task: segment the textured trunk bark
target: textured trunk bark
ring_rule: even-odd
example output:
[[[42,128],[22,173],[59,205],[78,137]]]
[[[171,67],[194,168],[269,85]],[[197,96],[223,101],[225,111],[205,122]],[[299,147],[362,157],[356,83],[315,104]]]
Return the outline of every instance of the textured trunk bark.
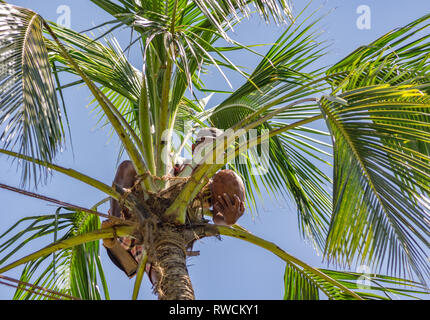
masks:
[[[186,265],[186,259],[185,244],[179,234],[162,234],[156,243],[154,255],[155,261],[155,269],[158,275],[158,281],[154,288],[160,300],[194,300],[195,298],[193,289]]]

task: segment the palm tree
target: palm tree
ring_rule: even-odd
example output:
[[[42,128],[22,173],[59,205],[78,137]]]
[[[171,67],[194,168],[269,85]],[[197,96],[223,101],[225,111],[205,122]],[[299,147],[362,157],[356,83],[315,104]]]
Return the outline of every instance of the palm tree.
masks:
[[[107,286],[99,256],[99,239],[128,236],[143,239],[145,252],[137,270],[133,298],[137,297],[147,261],[157,265],[163,274],[154,287],[159,299],[195,299],[186,264],[187,250],[196,239],[224,236],[238,238],[266,249],[285,261],[285,299],[318,299],[322,294],[331,299],[384,299],[392,293],[408,296],[424,291],[430,270],[426,255],[429,245],[430,109],[429,36],[418,33],[429,26],[429,14],[358,49],[328,69],[317,65],[327,46],[318,37],[318,20],[312,14],[293,23],[289,4],[285,0],[227,1],[197,0],[134,1],[90,0],[114,18],[102,25],[108,30],[95,38],[49,22],[33,11],[1,2],[0,11],[1,92],[0,97],[0,153],[19,160],[23,184],[42,184],[50,172],[58,172],[102,191],[107,197],[89,209],[1,183],[1,188],[55,203],[59,208],[51,215],[31,216],[17,222],[0,237],[9,237],[0,247],[1,252],[11,250],[0,261],[0,279],[18,287],[14,299],[28,299],[33,297],[99,299],[98,281],[108,298]],[[215,225],[193,213],[211,215],[210,211],[192,207],[194,200],[200,197],[208,180],[224,167],[234,170],[245,180],[248,210],[255,210],[261,186],[272,193],[291,197],[295,201],[301,233],[324,252],[326,260],[344,267],[363,262],[378,269],[388,263],[388,275],[369,275],[372,285],[363,291],[354,284],[363,276],[358,273],[315,268],[236,224],[231,227]],[[122,148],[132,162],[139,178],[132,190],[109,185],[80,172],[54,164],[55,158],[65,143],[68,124],[64,99],[62,108],[57,97],[64,89],[81,84],[88,86],[103,119],[120,139]],[[251,4],[264,20],[286,25],[286,29],[252,72],[248,74],[228,59],[226,52],[241,50],[258,53],[228,37],[228,33],[242,17],[251,14]],[[208,126],[227,130],[220,138],[224,141],[207,150],[206,160],[215,156],[218,161],[202,161],[196,165],[191,176],[180,179],[170,176],[174,158],[189,150],[193,132]],[[223,70],[231,70],[245,77],[246,81],[217,106],[208,109],[205,94],[218,92],[206,88],[199,75],[212,66],[228,81]],[[119,28],[129,28],[135,36],[129,46],[141,49],[142,62],[140,70],[134,67],[111,34]],[[6,261],[26,243],[53,234],[59,241],[6,265]],[[97,210],[109,198],[116,199],[132,213],[133,219],[127,220],[112,217]],[[325,139],[328,135],[332,141],[333,180],[319,168],[328,162]],[[19,281],[1,274],[24,263],[25,267]],[[60,85],[59,76],[67,73],[79,76],[79,81]],[[108,218],[115,224],[111,227],[101,228],[100,218]],[[328,132],[317,131],[310,123],[324,123]],[[31,224],[21,228],[22,222]]]

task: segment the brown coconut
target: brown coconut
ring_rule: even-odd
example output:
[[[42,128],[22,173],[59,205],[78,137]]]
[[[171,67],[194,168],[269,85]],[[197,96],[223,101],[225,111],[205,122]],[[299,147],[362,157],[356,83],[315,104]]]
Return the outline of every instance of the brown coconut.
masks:
[[[222,196],[225,192],[229,196],[233,205],[235,200],[234,194],[238,196],[243,204],[245,200],[245,188],[242,179],[234,171],[226,169],[218,172],[213,178],[211,185],[212,201],[213,206],[218,200],[218,196]],[[232,220],[228,218],[230,217],[225,217],[225,220]],[[237,218],[239,218],[243,213],[242,211]],[[234,220],[238,220],[235,217]]]

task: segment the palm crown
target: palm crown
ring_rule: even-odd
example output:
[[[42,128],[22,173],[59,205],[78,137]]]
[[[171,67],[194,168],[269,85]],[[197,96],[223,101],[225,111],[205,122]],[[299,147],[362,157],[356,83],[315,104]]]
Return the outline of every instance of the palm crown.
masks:
[[[1,246],[1,250],[12,249],[0,262],[4,264],[20,247],[20,237],[32,234],[23,243],[53,233],[64,232],[58,242],[0,268],[0,274],[26,262],[15,298],[31,298],[35,291],[22,288],[29,282],[49,288],[48,297],[97,299],[102,297],[95,285],[98,274],[107,297],[107,287],[98,255],[100,239],[155,231],[144,227],[155,213],[148,201],[178,185],[175,194],[156,216],[157,222],[179,232],[191,232],[199,237],[225,235],[248,241],[269,250],[285,261],[285,299],[317,299],[321,293],[333,299],[384,298],[376,291],[400,293],[419,292],[428,280],[430,270],[426,255],[429,245],[429,146],[430,116],[428,36],[418,33],[428,27],[430,15],[425,16],[358,49],[328,69],[318,65],[318,59],[325,54],[326,46],[316,32],[319,20],[312,15],[294,22],[287,1],[221,1],[199,0],[133,1],[90,0],[113,16],[106,32],[96,38],[48,22],[33,11],[4,3],[0,4],[1,91],[0,114],[1,153],[23,161],[21,167],[23,182],[40,183],[50,170],[59,172],[89,185],[118,200],[136,216],[134,221],[118,220],[113,228],[100,229],[100,217],[109,217],[97,211],[99,202],[91,210],[2,184],[2,188],[45,199],[60,206],[55,214],[28,218],[33,224],[12,235],[22,221],[11,227],[1,237],[11,236]],[[361,292],[353,284],[361,274],[314,268],[287,253],[272,243],[253,235],[239,226],[216,226],[209,223],[191,223],[187,217],[190,205],[213,175],[222,168],[234,169],[242,178],[246,186],[248,210],[255,208],[262,185],[270,192],[290,196],[296,205],[300,231],[323,251],[326,259],[343,266],[364,263],[380,268],[387,260],[394,273],[389,275],[373,275],[375,293]],[[140,198],[124,189],[106,184],[80,172],[54,164],[55,156],[65,143],[68,125],[65,106],[58,102],[56,92],[82,83],[89,88],[102,117],[118,136],[139,177]],[[250,74],[227,58],[229,50],[254,50],[229,38],[228,32],[242,17],[250,14],[251,3],[262,18],[288,26]],[[215,154],[223,161],[198,163],[190,177],[174,185],[169,176],[174,159],[188,149],[194,132],[203,127],[214,127],[227,130],[221,138],[229,141],[209,149],[208,158]],[[218,92],[206,88],[199,75],[210,67],[218,69],[220,77],[228,81],[223,70],[230,69],[246,78],[245,83],[212,109],[203,94]],[[114,38],[106,38],[119,27],[129,28],[137,35],[130,45],[140,48],[142,55],[141,68],[134,67]],[[332,140],[333,180],[320,167],[327,164],[327,135]],[[193,298],[192,290],[177,288],[168,295],[157,293],[162,298]],[[59,76],[64,73],[79,75],[79,81],[61,86]],[[140,263],[133,297],[137,297],[145,263]],[[306,125],[317,121],[326,125],[327,133]],[[68,269],[67,277],[54,280],[55,270]],[[151,244],[146,242],[147,258],[157,259]],[[39,267],[52,253],[55,257],[45,270]],[[409,285],[408,290],[390,288],[391,283]],[[170,292],[168,280],[156,287]],[[327,193],[327,186],[333,186],[333,194]],[[258,166],[258,160],[264,161],[264,168]],[[264,143],[268,148],[256,148]]]

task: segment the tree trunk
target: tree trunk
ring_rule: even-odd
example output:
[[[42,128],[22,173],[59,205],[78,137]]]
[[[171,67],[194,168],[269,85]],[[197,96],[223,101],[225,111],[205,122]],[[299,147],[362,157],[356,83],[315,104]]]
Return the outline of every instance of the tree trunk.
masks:
[[[178,232],[162,232],[155,241],[154,252],[154,268],[158,278],[157,284],[155,286],[155,291],[160,300],[195,300],[194,293],[186,265],[186,259],[185,242],[183,238]]]

